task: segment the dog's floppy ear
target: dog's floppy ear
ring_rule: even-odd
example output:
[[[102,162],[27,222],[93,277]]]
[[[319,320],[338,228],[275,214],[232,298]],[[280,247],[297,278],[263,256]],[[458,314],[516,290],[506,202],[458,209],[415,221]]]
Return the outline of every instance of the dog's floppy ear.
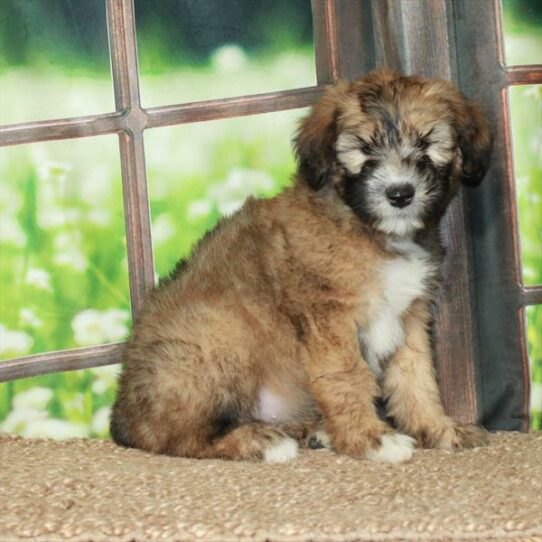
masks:
[[[328,88],[321,100],[314,105],[310,113],[301,123],[294,141],[294,146],[298,162],[299,174],[312,189],[318,190],[331,182],[332,175],[336,167],[336,156],[334,147],[337,136],[337,100],[341,84]]]
[[[458,144],[462,157],[462,169],[460,181],[466,186],[476,186],[480,184],[489,166],[493,142],[493,138],[489,123],[480,106],[461,97],[455,103],[455,120],[458,139]]]

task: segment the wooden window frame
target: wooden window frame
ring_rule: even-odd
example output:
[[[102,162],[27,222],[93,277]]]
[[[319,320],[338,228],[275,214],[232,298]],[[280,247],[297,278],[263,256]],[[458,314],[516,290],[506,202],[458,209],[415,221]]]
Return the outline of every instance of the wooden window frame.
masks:
[[[478,189],[463,192],[452,203],[441,228],[447,252],[444,268],[444,279],[435,313],[435,352],[441,390],[446,409],[462,422],[480,421],[507,429],[528,429],[529,378],[525,331],[525,306],[542,303],[542,286],[523,286],[511,144],[508,86],[542,83],[542,65],[505,67],[500,0],[473,2],[466,0],[397,1],[393,0],[312,0],[317,85],[308,88],[150,108],[141,107],[134,8],[133,0],[105,0],[116,111],[108,114],[19,124],[0,127],[0,146],[43,141],[87,137],[116,133],[119,137],[132,315],[137,315],[147,291],[154,287],[154,267],[145,163],[144,130],[151,128],[293,109],[312,105],[321,95],[325,85],[341,77],[352,79],[382,65],[403,72],[453,80],[468,96],[485,104],[495,126],[496,148],[487,181]],[[0,382],[43,374],[120,363],[122,344],[109,344],[9,359],[0,363]],[[492,419],[492,400],[501,401],[508,395],[520,401],[521,407],[509,405],[505,424]],[[495,364],[510,375],[501,386],[484,382],[484,375]],[[492,219],[490,231],[487,227],[488,216]],[[511,391],[509,381],[516,382]]]

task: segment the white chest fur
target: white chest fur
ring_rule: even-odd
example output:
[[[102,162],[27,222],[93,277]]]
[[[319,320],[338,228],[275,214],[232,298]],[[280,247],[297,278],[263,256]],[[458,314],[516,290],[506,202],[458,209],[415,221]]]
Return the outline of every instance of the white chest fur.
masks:
[[[404,341],[404,332],[401,318],[403,314],[415,300],[423,296],[427,290],[428,280],[435,272],[435,266],[427,252],[413,241],[394,241],[389,247],[398,253],[392,256],[385,262],[380,271],[380,275],[382,283],[382,294],[369,317],[368,325],[359,332],[365,355],[371,368],[376,375],[380,377],[382,370],[382,364]]]

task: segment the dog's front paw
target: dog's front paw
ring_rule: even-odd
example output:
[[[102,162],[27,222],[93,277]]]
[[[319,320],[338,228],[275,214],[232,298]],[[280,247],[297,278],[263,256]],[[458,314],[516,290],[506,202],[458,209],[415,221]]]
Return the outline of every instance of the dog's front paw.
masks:
[[[483,428],[475,425],[465,424],[456,424],[446,429],[441,435],[436,447],[443,449],[464,449],[484,446],[488,444],[489,440],[489,433]]]
[[[370,460],[376,462],[399,463],[409,460],[412,456],[416,440],[409,436],[401,433],[388,433],[381,436],[379,446],[369,448],[366,452],[365,457]]]

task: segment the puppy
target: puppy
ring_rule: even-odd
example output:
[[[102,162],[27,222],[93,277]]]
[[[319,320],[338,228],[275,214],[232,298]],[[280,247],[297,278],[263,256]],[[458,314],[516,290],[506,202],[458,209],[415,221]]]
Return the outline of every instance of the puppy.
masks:
[[[338,453],[388,463],[410,459],[415,442],[427,447],[460,448],[481,445],[486,439],[483,429],[458,424],[444,413],[433,367],[429,326],[443,252],[439,243],[438,222],[460,185],[477,186],[487,170],[492,141],[486,118],[447,81],[401,76],[389,71],[376,71],[355,82],[342,81],[330,87],[301,125],[295,140],[298,168],[294,185],[268,201],[250,198],[239,212],[224,220],[199,243],[188,261],[181,261],[171,278],[150,294],[135,323],[132,337],[124,348],[124,363],[111,422],[111,434],[116,443],[157,453],[198,458],[255,459],[278,462],[295,458],[299,442],[317,446],[322,440]],[[374,403],[382,397],[394,427],[379,418]]]

